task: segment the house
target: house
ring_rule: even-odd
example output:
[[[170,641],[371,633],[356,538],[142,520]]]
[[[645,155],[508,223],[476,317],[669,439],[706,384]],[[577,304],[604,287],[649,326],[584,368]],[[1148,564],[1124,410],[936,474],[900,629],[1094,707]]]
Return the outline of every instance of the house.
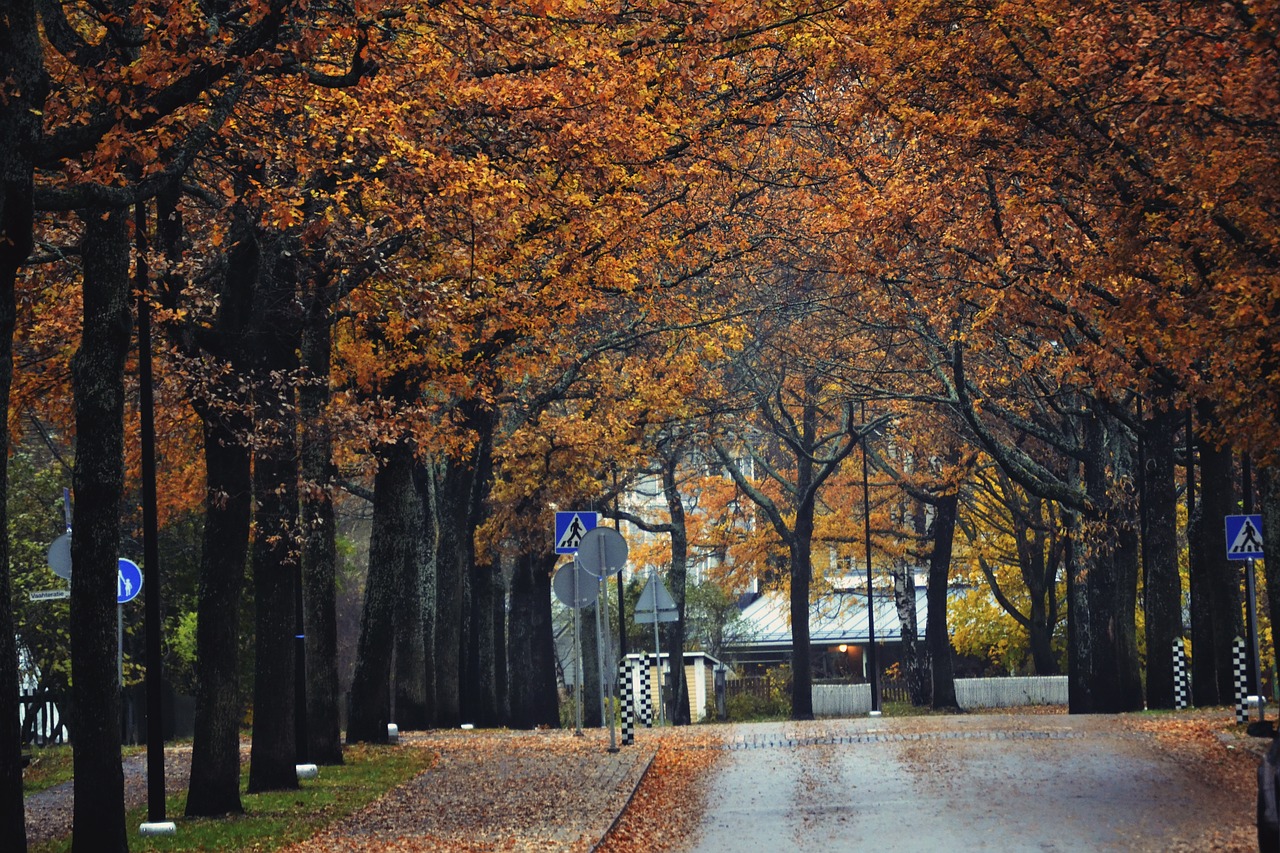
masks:
[[[882,670],[901,659],[901,627],[892,592],[886,589],[876,589],[873,594],[873,621],[868,609],[866,588],[849,578],[832,584],[832,589],[815,596],[810,608],[810,640],[813,653],[813,674],[815,678],[841,678],[864,682],[867,678],[866,649],[870,642],[873,624],[879,666]],[[770,590],[758,594],[742,609],[740,620],[728,627],[722,653],[726,660],[743,673],[757,673],[791,661],[792,639],[789,596],[784,591]],[[918,581],[916,589],[917,638],[924,640],[927,617],[926,588]]]

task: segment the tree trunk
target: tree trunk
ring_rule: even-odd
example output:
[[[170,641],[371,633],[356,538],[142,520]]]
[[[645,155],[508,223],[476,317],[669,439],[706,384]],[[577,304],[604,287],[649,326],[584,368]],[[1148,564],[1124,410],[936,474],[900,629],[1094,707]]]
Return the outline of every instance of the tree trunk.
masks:
[[[903,657],[902,668],[912,706],[920,707],[930,702],[931,688],[928,665],[927,650],[921,649],[917,629],[916,588],[914,568],[908,565],[899,567],[893,574],[895,607],[900,622]]]
[[[926,630],[932,677],[932,707],[936,709],[959,709],[954,682],[953,653],[947,623],[947,602],[950,566],[958,508],[958,494],[941,495],[934,504],[935,513],[932,528],[932,547],[930,552],[928,585],[926,592],[928,603]]]
[[[298,523],[299,506],[296,391],[293,384],[297,371],[301,329],[296,303],[296,248],[279,239],[269,242],[263,258],[272,264],[263,267],[257,295],[252,350],[255,357],[255,450],[253,480],[256,505],[252,558],[255,600],[255,644],[254,711],[248,791],[297,789],[298,715],[306,714],[296,690],[297,666],[297,599],[301,572]]]
[[[811,552],[813,516],[813,502],[811,498],[798,506],[792,541],[789,543],[791,584],[790,597],[790,613],[792,632],[792,703],[791,720],[813,720],[812,683],[812,655],[810,626]]]
[[[815,466],[812,457],[805,454],[797,454],[797,470],[795,487],[796,509],[791,538],[787,543],[790,557],[790,612],[792,635],[792,701],[791,720],[813,720],[812,683],[812,654],[810,622],[810,604],[812,573],[811,553],[816,499],[814,492]],[[802,409],[801,428],[805,446],[812,446],[812,438],[816,432],[816,408],[807,405]]]
[[[677,606],[677,620],[667,625],[666,638],[672,674],[671,707],[668,719],[674,725],[691,725],[691,714],[688,687],[684,669],[684,634],[688,555],[688,544],[685,512],[676,477],[679,455],[672,455],[663,466],[663,491],[670,519],[670,542],[671,564],[668,578],[671,596]]]
[[[501,600],[502,594],[496,566],[489,561],[475,563],[471,572],[470,645],[471,665],[474,675],[470,720],[479,727],[492,728],[503,722],[499,709],[499,693],[497,679],[497,657],[502,638],[497,635],[497,625],[493,615],[495,607]]]
[[[310,300],[301,351],[307,378],[298,391],[302,426],[300,452],[301,477],[304,484],[300,509],[303,535],[303,585],[307,691],[307,754],[312,762],[322,765],[342,765],[340,689],[337,662],[336,577],[337,559],[336,524],[331,490],[334,484],[333,437],[327,414],[330,397],[331,334],[326,289],[318,287]]]
[[[73,573],[71,603],[72,702],[76,721],[74,761],[73,851],[128,850],[120,737],[120,690],[117,681],[116,639],[118,558],[124,467],[123,451],[124,371],[131,334],[127,218],[122,211],[82,213],[83,308],[84,322],[80,346],[72,361],[72,381],[76,411],[77,443],[73,487],[76,498],[72,542]]]
[[[185,813],[189,817],[213,816],[244,811],[240,797],[240,727],[241,717],[240,664],[241,604],[250,529],[251,501],[250,452],[246,446],[247,426],[206,411],[202,414],[206,468],[205,520],[201,556],[196,643],[196,705],[190,779]]]
[[[494,673],[496,692],[496,718],[500,725],[509,725],[510,715],[510,692],[507,643],[509,642],[507,613],[509,608],[509,592],[504,578],[505,572],[499,564],[496,575],[497,593],[492,599],[491,615],[493,623],[493,635],[495,639],[495,650]]]
[[[473,457],[474,472],[464,529],[467,558],[462,567],[464,582],[463,612],[466,625],[461,634],[464,644],[460,654],[465,664],[461,703],[465,720],[486,727],[498,725],[502,719],[498,706],[497,661],[502,638],[496,635],[494,609],[501,597],[501,585],[497,576],[496,560],[478,561],[475,545],[475,531],[482,525],[487,509],[487,500],[493,477],[492,443],[496,420],[493,410],[476,406],[468,413],[468,422],[476,431],[477,439]]]
[[[365,595],[355,669],[350,695],[347,742],[387,743],[390,718],[390,682],[394,641],[394,623],[406,566],[412,566],[415,560],[418,504],[412,485],[412,451],[406,444],[399,444],[388,450],[386,460],[375,476],[373,521]]]
[[[922,707],[930,704],[932,699],[932,670],[929,664],[928,642],[920,640],[918,627],[917,592],[914,566],[904,566],[901,579],[895,576],[895,600],[901,624],[904,650],[903,668],[910,700],[915,707]],[[917,541],[923,543],[928,537],[928,523],[925,503],[917,498],[912,504],[912,525]]]
[[[1046,606],[1045,599],[1038,597],[1033,597],[1030,602],[1028,632],[1029,647],[1036,675],[1041,676],[1059,675],[1060,670],[1059,663],[1052,646],[1055,617],[1050,615],[1050,611],[1054,609]]]
[[[411,448],[396,451],[406,457],[394,463],[404,471],[397,478],[397,491],[403,493],[396,504],[404,514],[402,525],[404,538],[403,553],[396,553],[394,566],[398,569],[391,592],[394,597],[394,681],[395,689],[394,720],[400,730],[425,730],[431,723],[426,657],[426,638],[424,632],[421,576],[427,555],[423,550],[426,544],[422,529],[423,515],[421,501],[412,484],[413,461]]]
[[[419,512],[419,522],[417,526],[418,564],[417,578],[419,615],[423,639],[423,675],[427,709],[424,722],[428,727],[436,725],[438,704],[435,691],[437,683],[435,649],[437,598],[437,585],[439,514],[435,503],[436,489],[429,476],[425,482],[420,478],[423,471],[431,471],[420,463],[414,462],[413,481]]]
[[[1175,639],[1182,636],[1182,593],[1178,567],[1177,519],[1174,444],[1180,418],[1174,410],[1155,412],[1147,424],[1144,444],[1142,484],[1144,607],[1146,637],[1146,704],[1150,709],[1175,707],[1173,660],[1170,650]]]
[[[1280,554],[1280,469],[1273,465],[1265,465],[1258,468],[1258,485],[1260,497],[1264,543],[1264,553]],[[1267,610],[1271,626],[1280,625],[1280,559],[1263,560],[1265,575]],[[1280,650],[1280,632],[1272,629],[1273,648]]]
[[[9,82],[6,95],[0,102],[0,411],[8,422],[13,371],[13,339],[16,320],[15,290],[18,270],[33,249],[33,175],[32,158],[39,144],[44,104],[48,86],[35,7],[31,0],[16,0],[0,9],[0,78]],[[0,697],[13,698],[0,712],[0,838],[7,838],[14,851],[27,850],[21,762],[21,730],[16,699],[19,687],[18,658],[11,601],[10,564],[8,536],[0,536],[0,659]],[[8,479],[9,439],[7,431],[0,438],[0,531],[8,531]]]
[[[1134,470],[1131,440],[1117,421],[1096,412],[1088,422],[1084,468],[1085,488],[1097,513],[1089,520],[1091,549],[1088,569],[1078,575],[1070,618],[1076,620],[1077,664],[1081,695],[1071,697],[1071,711],[1077,713],[1115,713],[1142,708],[1141,678],[1138,665],[1135,622],[1139,568],[1137,518],[1131,495],[1120,491]]]
[[[1187,489],[1188,519],[1187,524],[1191,649],[1191,673],[1192,701],[1195,706],[1204,707],[1219,705],[1218,685],[1214,664],[1214,628],[1212,623],[1211,586],[1203,540],[1199,533],[1204,502],[1195,500],[1196,440],[1193,419],[1188,415],[1186,427],[1187,445]]]
[[[461,723],[462,636],[465,570],[470,561],[470,530],[468,526],[470,496],[474,478],[469,462],[448,460],[439,465],[440,475],[434,492],[439,515],[434,652],[435,667],[436,725],[443,728],[453,728]]]
[[[186,815],[213,816],[244,811],[240,797],[240,727],[243,701],[240,682],[242,602],[251,526],[252,500],[249,401],[239,379],[249,372],[246,341],[259,274],[258,242],[239,210],[233,221],[232,245],[220,285],[217,320],[204,338],[205,349],[229,367],[228,377],[207,400],[195,402],[202,423],[206,469],[205,524],[202,542],[197,622],[196,699],[192,761]],[[159,220],[167,253],[173,258],[179,257],[176,200],[164,196]]]
[[[539,726],[560,728],[559,698],[556,682],[556,665],[551,606],[551,576],[557,560],[555,553],[544,552],[526,553],[518,555],[511,584],[508,652],[510,680],[510,704],[509,725],[515,729],[532,729]]]
[[[1203,446],[1201,450],[1201,500],[1197,526],[1195,530],[1206,587],[1211,643],[1207,646],[1198,646],[1194,638],[1192,646],[1193,658],[1202,657],[1206,649],[1209,653],[1218,703],[1228,703],[1235,694],[1234,668],[1232,654],[1233,640],[1244,635],[1239,569],[1226,557],[1224,516],[1237,512],[1233,473],[1233,457],[1230,450]]]

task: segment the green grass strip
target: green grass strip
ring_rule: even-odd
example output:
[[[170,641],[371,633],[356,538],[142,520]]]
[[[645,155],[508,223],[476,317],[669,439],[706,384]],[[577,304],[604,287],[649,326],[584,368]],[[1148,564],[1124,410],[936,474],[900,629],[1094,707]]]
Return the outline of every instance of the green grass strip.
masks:
[[[184,818],[186,792],[167,797],[166,814],[177,826],[176,834],[168,836],[140,835],[139,826],[148,819],[146,806],[129,810],[127,817],[130,851],[271,851],[308,838],[319,830],[355,812],[429,767],[433,756],[424,750],[403,746],[356,746],[345,747],[343,766],[320,766],[318,778],[301,781],[297,790],[244,793],[248,769],[242,775],[242,802],[245,814],[216,818]],[[72,849],[69,836],[46,844],[31,847],[30,853],[59,853]]]

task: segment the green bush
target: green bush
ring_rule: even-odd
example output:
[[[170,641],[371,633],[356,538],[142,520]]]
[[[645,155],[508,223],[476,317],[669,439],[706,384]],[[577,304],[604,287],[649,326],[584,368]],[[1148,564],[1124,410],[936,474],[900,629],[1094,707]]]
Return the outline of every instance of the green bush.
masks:
[[[726,701],[729,721],[741,722],[790,717],[791,710],[789,698],[771,693],[767,696],[745,693],[733,696]]]
[[[789,667],[784,666],[769,670],[755,689],[733,695],[726,700],[729,721],[746,721],[766,719],[789,718],[791,714],[791,675]]]

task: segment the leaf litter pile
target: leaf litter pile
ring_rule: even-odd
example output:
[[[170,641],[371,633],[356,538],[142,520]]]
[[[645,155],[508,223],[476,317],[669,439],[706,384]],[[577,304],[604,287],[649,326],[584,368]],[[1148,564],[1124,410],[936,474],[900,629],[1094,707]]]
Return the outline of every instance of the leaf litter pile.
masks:
[[[363,810],[286,850],[296,853],[307,851],[455,851],[461,853],[484,851],[587,851],[597,844],[625,805],[658,749],[655,737],[609,754],[607,731],[589,730],[578,738],[570,731],[519,732],[477,730],[402,734],[401,743],[437,756],[428,769]]]
[[[1257,849],[1256,829],[1252,821],[1257,793],[1257,770],[1260,759],[1271,741],[1244,735],[1242,726],[1237,726],[1229,711],[1219,710],[1204,712],[1190,712],[1149,717],[1127,716],[1120,718],[1132,729],[1154,737],[1168,757],[1222,796],[1238,813],[1231,819],[1224,815],[1225,828],[1206,827],[1202,835],[1194,838],[1180,839],[1168,848],[1171,853],[1191,853],[1195,851],[1213,851],[1217,853],[1244,853]]]
[[[706,797],[706,785],[716,764],[725,753],[720,748],[724,741],[719,734],[696,727],[666,730],[660,735],[657,755],[622,817],[597,849],[602,853],[641,853],[686,849],[697,830]]]

